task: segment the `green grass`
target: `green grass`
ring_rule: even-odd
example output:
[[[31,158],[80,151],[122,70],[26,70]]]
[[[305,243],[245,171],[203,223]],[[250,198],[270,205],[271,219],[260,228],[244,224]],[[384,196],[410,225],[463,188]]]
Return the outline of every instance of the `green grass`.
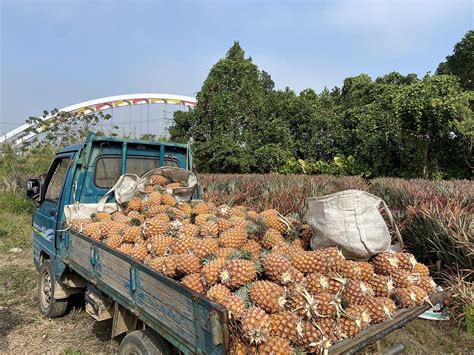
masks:
[[[24,250],[31,247],[32,240],[31,239],[31,214],[27,213],[17,214],[3,210],[0,210],[0,253],[6,253],[12,248],[21,248]]]
[[[0,284],[3,286],[0,290],[0,306],[9,306],[21,304],[32,297],[36,288],[36,273],[31,268],[15,264],[3,266],[0,275]]]

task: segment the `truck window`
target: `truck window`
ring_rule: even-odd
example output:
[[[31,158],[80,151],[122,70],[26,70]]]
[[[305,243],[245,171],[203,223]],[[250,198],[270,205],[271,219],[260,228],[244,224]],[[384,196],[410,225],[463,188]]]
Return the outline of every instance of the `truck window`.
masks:
[[[47,183],[45,195],[45,199],[57,202],[59,199],[62,187],[70,160],[70,158],[63,158],[61,159],[57,159],[54,167],[54,171],[51,177]]]
[[[96,159],[94,182],[97,187],[102,188],[111,188],[121,175],[121,157],[104,157]],[[127,157],[127,161],[126,172],[141,176],[145,173],[151,170],[159,167],[159,158],[141,157]],[[164,158],[164,166],[170,166],[179,167],[179,163],[176,158],[169,156]]]

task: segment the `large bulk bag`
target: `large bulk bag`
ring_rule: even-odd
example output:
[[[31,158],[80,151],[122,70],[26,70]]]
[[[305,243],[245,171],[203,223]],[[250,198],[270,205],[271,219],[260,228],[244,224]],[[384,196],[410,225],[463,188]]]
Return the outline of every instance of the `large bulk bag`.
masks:
[[[380,252],[391,250],[400,250],[404,245],[398,229],[394,222],[393,217],[385,202],[380,198],[365,191],[353,190],[347,190],[324,196],[309,198],[308,203],[309,223],[313,233],[311,244],[312,249],[332,247],[339,247],[347,258],[359,260],[365,260]],[[399,244],[392,246],[392,239],[384,219],[379,211],[381,205],[389,219]]]

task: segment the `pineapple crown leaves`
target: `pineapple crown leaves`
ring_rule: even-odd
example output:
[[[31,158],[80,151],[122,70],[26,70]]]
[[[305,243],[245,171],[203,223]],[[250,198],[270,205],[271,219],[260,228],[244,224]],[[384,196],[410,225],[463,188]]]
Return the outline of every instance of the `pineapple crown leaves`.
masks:
[[[248,283],[235,291],[235,295],[244,301],[245,307],[248,308],[252,306],[253,305],[250,299],[249,293],[250,291],[250,289],[253,283]]]
[[[217,259],[219,257],[215,254],[211,254],[202,258],[201,261],[202,265],[206,265],[211,262]]]
[[[267,227],[261,218],[257,218],[256,220],[249,219],[245,219],[247,220],[247,226],[246,230],[249,235],[254,235],[259,239],[263,237],[267,229]]]
[[[228,260],[234,260],[238,259],[249,260],[253,261],[254,259],[251,253],[247,251],[244,251],[239,249],[234,252],[229,256]]]
[[[131,218],[129,224],[132,226],[141,226],[142,223],[141,223],[140,219],[136,218]]]

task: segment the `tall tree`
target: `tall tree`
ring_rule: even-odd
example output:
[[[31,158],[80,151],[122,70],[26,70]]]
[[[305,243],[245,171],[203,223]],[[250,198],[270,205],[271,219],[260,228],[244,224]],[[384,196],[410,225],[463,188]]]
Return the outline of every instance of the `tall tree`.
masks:
[[[459,77],[462,87],[467,90],[474,90],[474,30],[469,30],[461,41],[456,44],[452,54],[446,57],[446,61],[440,63],[436,71],[436,74],[443,75],[455,75]]]
[[[257,160],[255,153],[256,149],[261,148],[266,142],[262,140],[262,128],[265,124],[263,114],[265,106],[265,96],[272,92],[274,83],[268,73],[260,71],[250,58],[245,58],[245,54],[238,42],[234,42],[233,46],[228,51],[226,57],[218,61],[212,68],[200,91],[197,95],[198,103],[196,109],[186,113],[180,112],[175,115],[175,122],[170,131],[172,140],[190,140],[193,144],[197,163],[202,171],[217,172],[250,172],[255,168]]]

